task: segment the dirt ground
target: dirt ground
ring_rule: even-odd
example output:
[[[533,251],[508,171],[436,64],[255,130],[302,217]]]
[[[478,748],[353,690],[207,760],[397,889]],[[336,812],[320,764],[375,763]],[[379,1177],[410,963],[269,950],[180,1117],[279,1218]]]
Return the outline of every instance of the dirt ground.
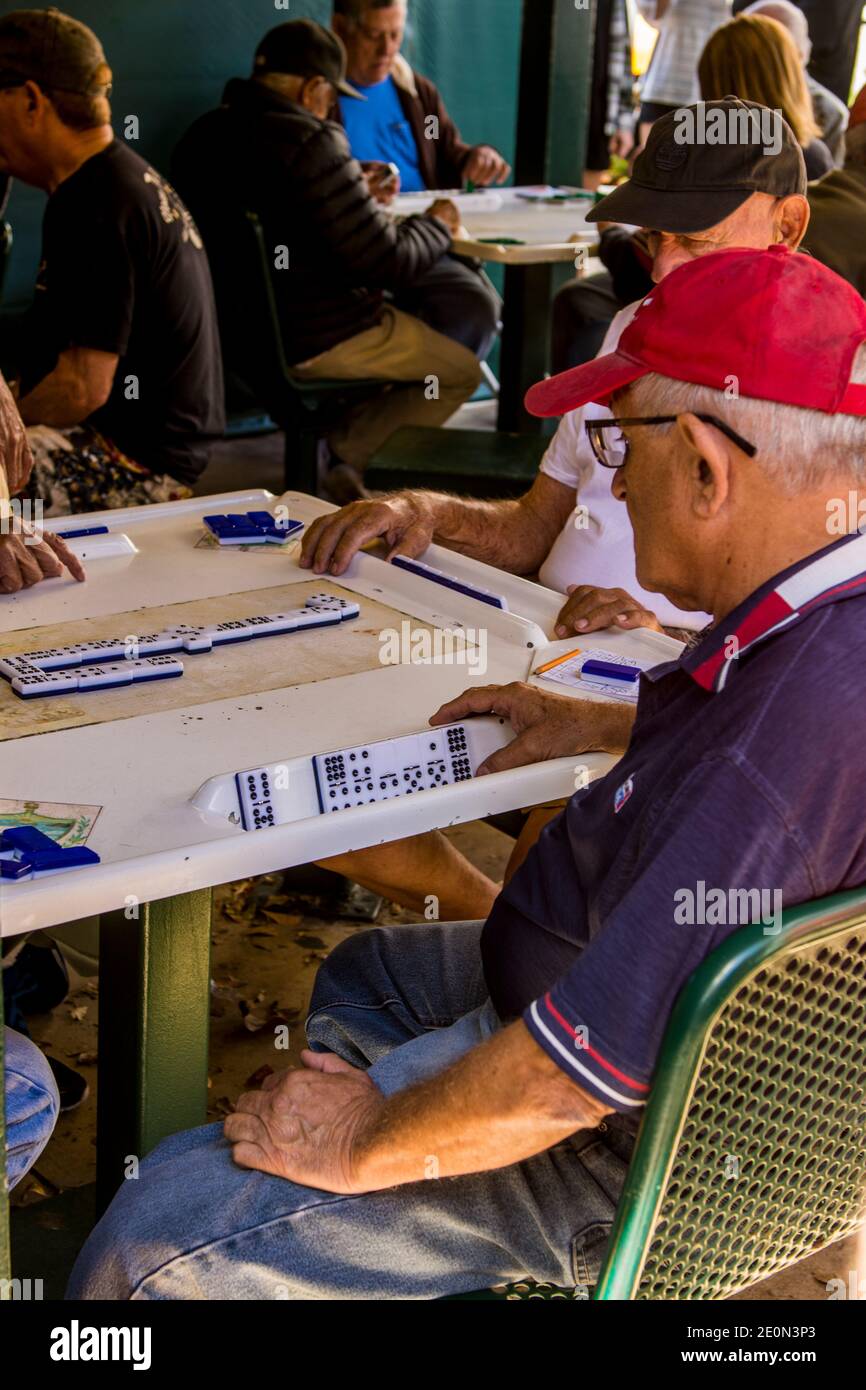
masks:
[[[217,1120],[229,1113],[240,1092],[259,1083],[269,1070],[296,1064],[303,1042],[303,1022],[317,967],[330,949],[366,924],[319,915],[314,901],[287,897],[279,875],[224,886],[214,894],[213,947],[208,1119]],[[33,1037],[45,1050],[87,1076],[91,1095],[79,1109],[61,1116],[53,1137],[35,1169],[14,1191],[14,1206],[28,1206],[49,1201],[59,1193],[95,1181],[96,1062],[99,1001],[96,980],[79,981],[70,996],[52,1014],[31,1020]],[[784,1300],[825,1300],[831,1279],[847,1280],[856,1263],[853,1239],[828,1248],[795,1267],[737,1296],[741,1299]],[[478,823],[447,832],[457,845],[492,878],[500,880],[512,842],[492,828]],[[380,924],[418,921],[418,917],[386,904],[377,918]],[[274,1025],[283,1021],[289,1026],[289,1050],[274,1053]],[[54,1223],[47,1219],[47,1239]]]

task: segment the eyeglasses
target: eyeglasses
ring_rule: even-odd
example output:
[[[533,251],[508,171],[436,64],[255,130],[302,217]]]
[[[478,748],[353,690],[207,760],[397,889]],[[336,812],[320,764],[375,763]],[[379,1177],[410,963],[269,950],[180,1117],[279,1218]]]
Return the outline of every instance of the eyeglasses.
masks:
[[[644,425],[654,426],[677,423],[678,415],[649,417],[622,417],[587,421],[585,427],[594,456],[603,467],[614,470],[624,467],[628,460],[629,442],[622,432],[622,427]],[[696,414],[696,418],[713,425],[750,457],[754,457],[758,449],[722,421],[711,414]]]

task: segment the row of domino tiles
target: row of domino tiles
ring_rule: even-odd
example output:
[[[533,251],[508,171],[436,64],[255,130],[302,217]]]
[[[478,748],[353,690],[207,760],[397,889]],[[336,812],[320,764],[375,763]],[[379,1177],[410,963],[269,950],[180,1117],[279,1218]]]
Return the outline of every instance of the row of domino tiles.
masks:
[[[15,695],[26,698],[97,690],[183,675],[183,664],[171,652],[204,653],[217,646],[330,625],[358,616],[359,604],[325,594],[317,594],[306,600],[303,608],[207,626],[176,625],[155,633],[80,643],[0,658],[0,674],[8,680]]]

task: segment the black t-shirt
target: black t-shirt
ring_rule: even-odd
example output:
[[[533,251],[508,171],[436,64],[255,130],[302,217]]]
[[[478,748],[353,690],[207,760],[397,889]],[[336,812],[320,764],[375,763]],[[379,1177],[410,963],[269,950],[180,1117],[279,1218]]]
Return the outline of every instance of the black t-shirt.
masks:
[[[27,391],[52,369],[64,348],[79,346],[118,354],[119,360],[109,401],[88,419],[132,459],[156,473],[166,473],[183,482],[192,482],[207,464],[207,440],[224,429],[223,381],[216,313],[207,258],[195,222],[171,186],[137,154],[117,140],[89,159],[49,197],[44,216],[42,258],[28,334],[27,356],[21,365],[23,390]]]

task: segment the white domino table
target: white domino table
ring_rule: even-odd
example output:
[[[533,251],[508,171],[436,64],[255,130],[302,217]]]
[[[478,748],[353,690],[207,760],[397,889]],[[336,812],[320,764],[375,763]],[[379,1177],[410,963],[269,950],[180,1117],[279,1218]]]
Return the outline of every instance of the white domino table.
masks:
[[[57,646],[57,625],[69,623],[78,642],[91,623],[98,639],[113,635],[109,618],[139,610],[141,633],[165,624],[150,611],[196,603],[222,621],[280,608],[271,591],[295,584],[313,588],[358,601],[360,617],[338,625],[343,667],[362,646],[367,659],[344,673],[328,671],[338,652],[332,627],[222,648],[219,654],[184,655],[184,678],[147,686],[151,708],[135,690],[87,693],[87,718],[67,728],[34,728],[0,743],[0,797],[102,807],[88,842],[102,862],[48,877],[0,884],[0,933],[3,937],[101,915],[100,1142],[105,1196],[116,1183],[123,1154],[144,1152],[164,1134],[204,1119],[211,887],[222,883],[571,794],[579,764],[590,778],[603,774],[614,760],[598,753],[440,785],[431,779],[414,796],[320,814],[313,792],[313,756],[425,730],[430,713],[468,686],[528,679],[533,668],[577,643],[549,641],[561,596],[435,546],[424,556],[430,566],[507,599],[506,612],[363,553],[340,578],[313,575],[296,564],[301,543],[245,550],[201,547],[202,515],[286,506],[290,516],[307,523],[330,506],[311,496],[250,491],[75,518],[129,537],[130,547],[92,559],[84,585],[64,578],[0,600],[0,637],[5,654]],[[306,769],[294,819],[250,832],[207,791],[226,775],[274,764]],[[383,610],[394,627],[455,631],[486,645],[486,672],[478,675],[463,664],[381,664],[375,627]],[[591,645],[649,664],[668,659],[680,646],[657,633],[595,634]],[[293,682],[293,642],[321,663],[312,678]],[[249,650],[268,648],[267,679],[250,689]],[[55,698],[21,701],[1,682],[0,716],[15,705],[48,710]],[[197,673],[216,660],[226,663],[204,697]],[[128,717],[117,702],[137,700]]]

